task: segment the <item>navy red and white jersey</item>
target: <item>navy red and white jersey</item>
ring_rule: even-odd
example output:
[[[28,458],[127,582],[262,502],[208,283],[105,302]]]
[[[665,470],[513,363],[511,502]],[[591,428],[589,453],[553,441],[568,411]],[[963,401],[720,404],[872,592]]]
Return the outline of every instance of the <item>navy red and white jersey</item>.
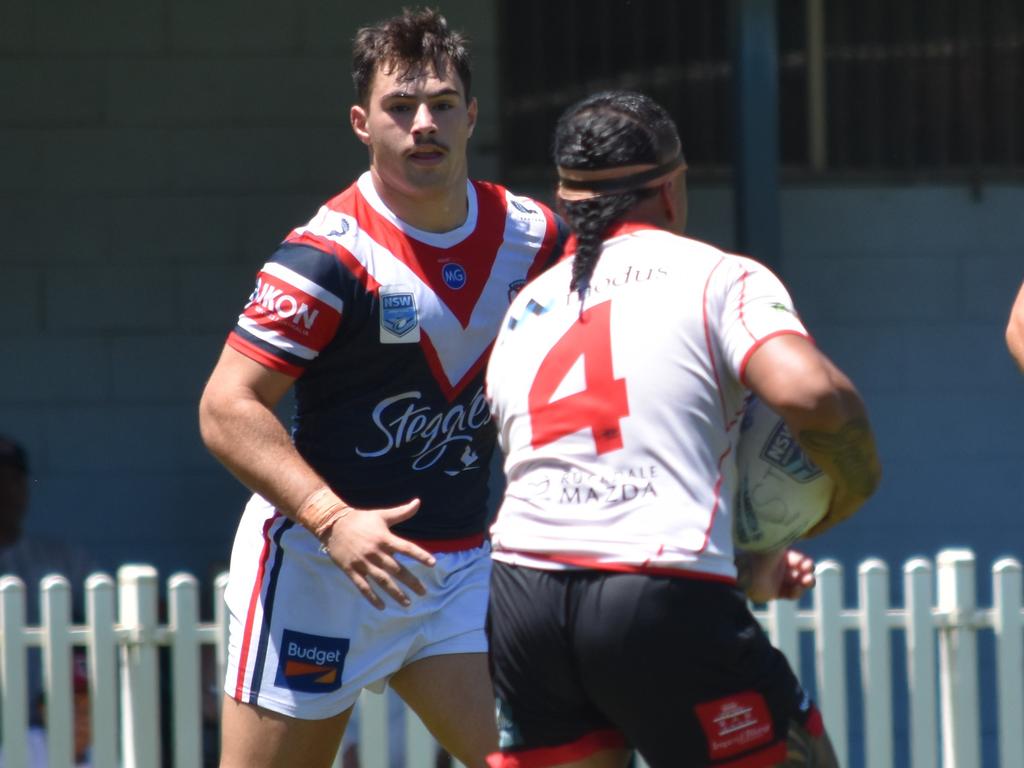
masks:
[[[296,378],[293,438],[299,452],[345,500],[357,506],[385,508],[418,497],[423,501],[415,517],[394,528],[402,536],[424,539],[450,539],[479,534],[485,526],[488,464],[493,450],[493,427],[483,393],[483,370],[502,316],[523,284],[549,264],[559,243],[557,220],[545,206],[489,183],[467,182],[468,216],[463,226],[443,234],[416,230],[396,217],[378,196],[368,173],[324,205],[309,223],[292,231],[258,275],[255,288],[227,344],[267,367]]]
[[[607,240],[582,305],[578,293],[570,290],[572,240],[566,245],[567,258],[528,285],[514,301],[503,324],[488,367],[486,386],[505,456],[506,496],[491,532],[495,560],[551,569],[581,567],[735,580],[731,526],[736,473],[734,451],[747,391],[743,378],[746,362],[762,343],[780,334],[807,334],[782,283],[762,264],[647,225],[627,223],[618,227]]]

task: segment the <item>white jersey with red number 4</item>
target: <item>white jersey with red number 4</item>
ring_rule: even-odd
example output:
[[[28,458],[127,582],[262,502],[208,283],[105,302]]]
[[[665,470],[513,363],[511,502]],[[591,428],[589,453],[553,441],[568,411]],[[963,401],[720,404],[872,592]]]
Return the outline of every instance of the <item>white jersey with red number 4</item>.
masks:
[[[513,302],[500,331],[487,371],[487,393],[498,428],[509,486],[491,533],[494,559],[548,569],[582,567],[733,580],[732,510],[736,476],[734,453],[745,397],[744,368],[754,350],[779,334],[807,334],[781,281],[762,264],[647,225],[623,224],[607,239],[583,304],[570,288],[572,240],[565,259],[528,285]]]

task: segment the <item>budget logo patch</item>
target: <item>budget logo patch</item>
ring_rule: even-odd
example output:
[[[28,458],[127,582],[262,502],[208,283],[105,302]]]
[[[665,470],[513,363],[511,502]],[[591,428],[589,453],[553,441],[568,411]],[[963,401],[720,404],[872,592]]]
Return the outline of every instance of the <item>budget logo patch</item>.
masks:
[[[283,633],[275,682],[277,686],[300,692],[321,693],[336,691],[341,687],[344,664],[350,644],[349,638],[333,638],[303,633],[286,629]]]
[[[411,343],[420,341],[418,314],[414,295],[411,290],[393,287],[380,289],[380,342],[385,343]]]

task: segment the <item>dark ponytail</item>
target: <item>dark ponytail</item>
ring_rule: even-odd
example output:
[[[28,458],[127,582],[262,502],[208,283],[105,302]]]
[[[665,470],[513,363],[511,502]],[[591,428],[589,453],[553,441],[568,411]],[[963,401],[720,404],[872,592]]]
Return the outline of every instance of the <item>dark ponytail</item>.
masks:
[[[598,93],[570,107],[560,118],[556,128],[554,146],[554,160],[559,169],[594,170],[639,164],[661,164],[679,152],[679,139],[673,122],[664,109],[642,94],[623,91]],[[570,288],[584,296],[601,253],[605,233],[641,201],[656,194],[656,189],[641,188],[572,201],[560,199],[561,211],[577,239]]]

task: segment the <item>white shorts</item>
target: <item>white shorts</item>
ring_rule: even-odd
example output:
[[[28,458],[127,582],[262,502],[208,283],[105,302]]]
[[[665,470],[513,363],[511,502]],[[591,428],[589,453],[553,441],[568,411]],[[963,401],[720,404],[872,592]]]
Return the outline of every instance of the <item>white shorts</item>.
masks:
[[[484,627],[490,569],[489,543],[460,551],[435,553],[436,563],[432,568],[403,557],[403,563],[421,581],[428,592],[422,597],[408,591],[413,604],[405,609],[384,595],[385,611],[374,608],[321,549],[318,540],[303,527],[280,515],[263,497],[253,496],[243,513],[232,552],[226,601],[230,617],[225,692],[234,699],[299,719],[325,719],[352,707],[363,687],[382,689],[391,675],[412,662],[432,656],[459,653],[487,653]]]

